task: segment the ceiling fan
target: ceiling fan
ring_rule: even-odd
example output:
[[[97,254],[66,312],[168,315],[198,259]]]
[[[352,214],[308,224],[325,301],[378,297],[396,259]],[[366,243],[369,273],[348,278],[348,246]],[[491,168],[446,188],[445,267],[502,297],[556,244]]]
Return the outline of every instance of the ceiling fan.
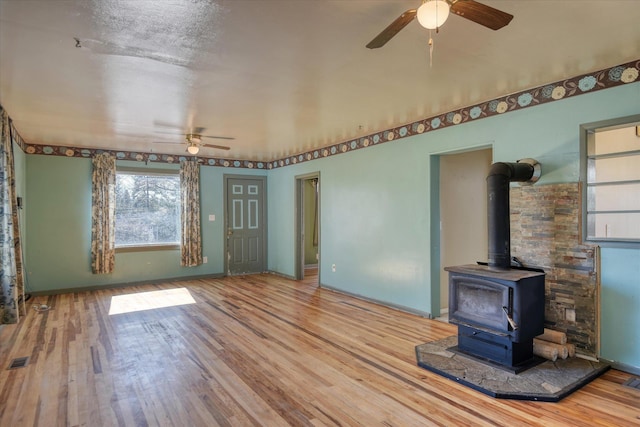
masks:
[[[235,138],[231,137],[204,135],[201,133],[206,129],[201,127],[193,128],[193,131],[185,134],[185,140],[181,142],[153,141],[156,143],[180,144],[185,143],[187,147],[186,151],[193,155],[197,155],[201,147],[213,148],[223,150],[229,150],[230,146],[226,146],[203,143],[201,139],[205,138],[229,140],[234,140]]]
[[[473,0],[423,0],[422,5],[416,9],[407,10],[396,19],[370,42],[365,46],[370,49],[374,49],[382,47],[416,17],[421,25],[428,29],[434,29],[438,30],[447,19],[450,11],[457,15],[494,30],[497,30],[509,24],[514,16],[489,6],[480,3]]]

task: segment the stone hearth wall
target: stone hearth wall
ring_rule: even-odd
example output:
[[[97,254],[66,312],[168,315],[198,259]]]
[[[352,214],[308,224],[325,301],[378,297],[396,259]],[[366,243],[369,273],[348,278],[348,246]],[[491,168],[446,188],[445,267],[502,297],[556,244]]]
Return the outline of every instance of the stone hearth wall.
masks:
[[[576,345],[576,352],[593,357],[597,356],[598,332],[598,283],[596,263],[597,245],[583,245],[580,234],[581,220],[581,189],[579,183],[564,183],[562,184],[538,185],[511,188],[510,197],[511,232],[511,255],[517,257],[527,266],[535,266],[543,268],[546,273],[545,296],[545,326],[551,329],[566,332],[568,341]]]

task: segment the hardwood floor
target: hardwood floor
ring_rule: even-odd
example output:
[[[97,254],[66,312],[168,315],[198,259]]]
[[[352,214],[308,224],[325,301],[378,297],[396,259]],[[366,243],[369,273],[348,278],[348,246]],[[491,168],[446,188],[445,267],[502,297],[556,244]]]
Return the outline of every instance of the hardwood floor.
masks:
[[[28,302],[50,304],[53,309],[40,313],[31,310],[19,326],[4,326],[0,331],[0,426],[273,426],[296,425],[316,426],[533,425],[640,425],[640,392],[621,385],[631,375],[613,370],[558,403],[529,402],[494,399],[416,366],[414,345],[456,334],[454,326],[408,314],[317,287],[317,278],[310,274],[300,283],[269,274],[252,276],[178,282],[34,298]],[[27,367],[7,370],[12,359],[29,355]],[[150,309],[133,312],[140,305]],[[183,305],[165,306],[174,301]]]

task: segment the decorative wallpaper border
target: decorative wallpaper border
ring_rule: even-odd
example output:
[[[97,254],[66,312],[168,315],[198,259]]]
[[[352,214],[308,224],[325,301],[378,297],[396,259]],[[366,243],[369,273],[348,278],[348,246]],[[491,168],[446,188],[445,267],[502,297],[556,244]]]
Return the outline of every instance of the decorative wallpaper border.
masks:
[[[267,169],[268,163],[248,160],[229,159],[221,158],[211,158],[199,156],[191,156],[168,154],[149,153],[85,148],[77,148],[62,146],[54,146],[30,144],[26,144],[22,149],[28,154],[39,154],[57,156],[75,157],[92,158],[94,155],[107,152],[115,156],[117,160],[127,160],[143,162],[170,163],[178,163],[187,159],[197,159],[198,163],[207,166],[229,167],[254,169]]]
[[[526,90],[403,125],[332,145],[285,157],[274,161],[262,162],[257,161],[148,153],[27,144],[21,138],[17,138],[18,145],[28,154],[38,154],[89,158],[99,153],[106,152],[112,153],[118,160],[132,160],[146,162],[176,163],[182,160],[196,158],[201,165],[211,166],[269,170],[341,154],[413,136],[527,108],[572,97],[639,81],[640,69],[640,59],[624,64]]]

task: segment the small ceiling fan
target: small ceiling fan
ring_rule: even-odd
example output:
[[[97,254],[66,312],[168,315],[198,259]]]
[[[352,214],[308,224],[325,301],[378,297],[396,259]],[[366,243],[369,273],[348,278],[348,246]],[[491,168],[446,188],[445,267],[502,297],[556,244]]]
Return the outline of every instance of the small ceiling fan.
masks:
[[[491,29],[497,30],[509,24],[514,16],[489,6],[480,3],[473,0],[423,0],[422,5],[416,9],[411,9],[404,12],[370,42],[365,46],[370,49],[375,49],[383,46],[398,33],[416,17],[421,25],[426,28],[438,30],[447,19],[450,11],[462,17]]]
[[[194,128],[191,132],[184,134],[185,140],[181,142],[153,141],[156,143],[181,144],[183,143],[187,145],[186,151],[193,155],[197,155],[201,147],[213,148],[223,150],[230,150],[230,146],[226,146],[203,143],[201,139],[205,138],[229,140],[234,140],[235,138],[231,137],[204,135],[201,133],[206,129],[201,127]]]

